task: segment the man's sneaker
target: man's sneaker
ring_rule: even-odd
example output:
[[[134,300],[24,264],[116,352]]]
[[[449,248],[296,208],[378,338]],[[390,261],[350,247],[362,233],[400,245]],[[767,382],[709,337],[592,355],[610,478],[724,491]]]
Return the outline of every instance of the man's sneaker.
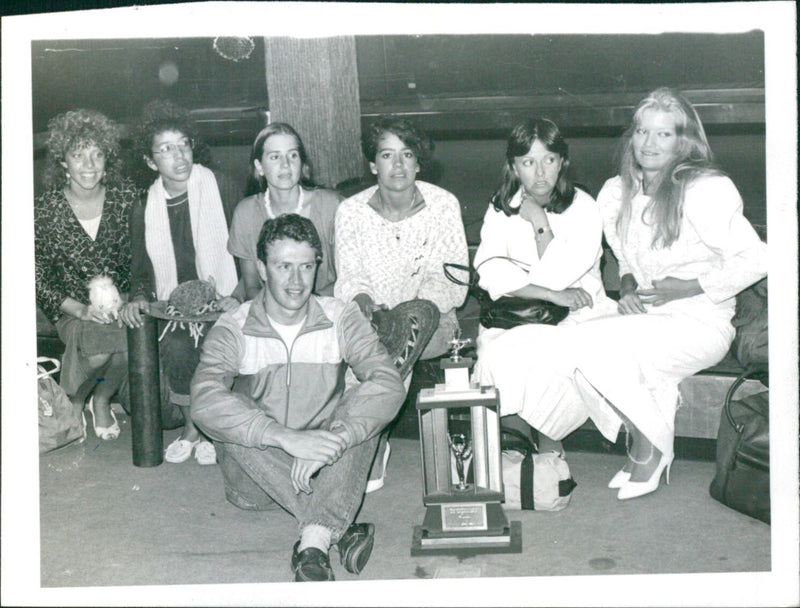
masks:
[[[347,571],[358,575],[365,567],[370,557],[374,544],[374,524],[369,523],[350,524],[350,526],[342,536],[337,544],[339,550],[341,562]]]
[[[295,572],[295,582],[330,581],[334,581],[334,574],[330,564],[328,555],[319,549],[314,547],[309,547],[298,553],[297,550],[301,541],[297,541],[293,548],[291,563],[292,570]]]

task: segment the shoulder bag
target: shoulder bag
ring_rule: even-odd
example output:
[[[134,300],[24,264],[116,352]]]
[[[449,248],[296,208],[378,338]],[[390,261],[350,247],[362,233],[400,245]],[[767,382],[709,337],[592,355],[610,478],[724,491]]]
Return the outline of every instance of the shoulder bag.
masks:
[[[479,276],[477,268],[454,263],[443,263],[444,275],[453,283],[468,286],[468,293],[475,298],[479,305],[480,310],[479,319],[482,326],[486,328],[495,328],[508,329],[527,324],[543,324],[556,325],[566,318],[569,313],[569,308],[541,299],[532,299],[510,296],[504,296],[493,301],[488,292],[479,286]],[[506,256],[493,256],[484,260],[481,264],[492,259],[505,259],[527,270],[527,264]],[[467,273],[467,280],[461,280],[452,275],[451,269]]]
[[[85,424],[85,419],[75,411],[71,401],[62,387],[58,385],[51,376],[60,370],[60,362],[56,359],[44,357],[37,358],[39,453],[44,454],[83,441],[86,435]],[[54,369],[47,371],[44,365],[48,363],[54,364]]]
[[[748,370],[737,378],[728,390],[721,417],[716,446],[716,473],[709,489],[710,495],[716,500],[733,509],[770,524],[769,421],[769,391],[763,391],[738,400],[733,400],[734,393],[745,380],[751,377],[761,378],[763,371]]]

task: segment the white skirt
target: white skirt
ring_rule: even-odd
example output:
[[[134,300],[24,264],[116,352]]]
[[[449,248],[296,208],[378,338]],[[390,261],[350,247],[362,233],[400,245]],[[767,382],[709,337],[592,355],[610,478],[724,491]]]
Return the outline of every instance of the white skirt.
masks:
[[[718,362],[728,352],[734,333],[730,320],[734,312],[732,304],[715,305],[703,295],[695,298],[675,301],[660,307],[649,307],[646,314],[621,315],[615,311],[578,323],[555,326],[532,325],[506,330],[485,330],[478,338],[478,361],[475,372],[476,381],[497,387],[501,397],[501,415],[518,414],[535,428],[553,439],[561,439],[591,418],[604,436],[614,442],[623,420],[616,411],[621,412],[663,453],[672,453],[675,413],[678,403],[678,385],[681,380]]]

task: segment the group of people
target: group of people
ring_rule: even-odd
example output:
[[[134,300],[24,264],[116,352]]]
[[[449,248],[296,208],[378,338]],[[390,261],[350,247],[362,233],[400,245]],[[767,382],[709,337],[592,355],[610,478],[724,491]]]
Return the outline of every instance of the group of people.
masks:
[[[135,153],[155,180],[145,190],[122,176],[118,126],[90,109],[69,112],[50,121],[45,193],[35,201],[37,304],[53,322],[66,345],[60,381],[80,411],[87,410],[98,438],[111,441],[121,434],[110,401],[124,386],[127,370],[125,327],[136,327],[153,306],[189,280],[212,280],[222,317],[193,333],[179,327],[163,332],[161,350],[171,401],[182,413],[183,431],[165,452],[167,462],[219,463],[228,500],[242,509],[286,509],[298,520],[299,537],[289,560],[297,581],[334,579],[328,553],[335,546],[347,571],[361,572],[375,542],[373,524],[355,523],[380,435],[399,410],[408,389],[370,323],[374,312],[416,298],[432,301],[440,311],[440,322],[421,357],[444,355],[459,325],[455,310],[464,303],[467,288],[447,280],[444,263],[469,263],[459,201],[449,192],[416,178],[434,150],[430,138],[404,117],[382,116],[363,134],[363,152],[377,183],[345,200],[334,191],[313,186],[307,152],[298,133],[287,123],[271,123],[255,137],[249,165],[260,192],[248,197],[212,165],[186,110],[156,101],[146,107],[135,137]],[[766,274],[766,247],[742,214],[742,201],[733,183],[715,166],[702,125],[693,107],[675,90],[657,89],[639,104],[623,141],[619,175],[606,182],[596,201],[571,181],[568,146],[555,123],[543,118],[521,121],[510,133],[500,184],[486,212],[474,265],[480,268],[481,285],[495,299],[508,295],[546,300],[569,308],[569,316],[557,326],[525,325],[510,329],[480,328],[474,380],[500,389],[502,417],[519,417],[539,433],[540,449],[563,450],[558,442],[590,417],[611,441],[623,426],[631,437],[626,463],[610,482],[622,500],[654,491],[671,465],[678,382],[724,357],[733,337],[734,295]],[[91,305],[86,285],[97,275],[111,277],[125,301],[116,320]],[[618,302],[605,295],[600,273],[603,234],[619,262],[621,287]]]

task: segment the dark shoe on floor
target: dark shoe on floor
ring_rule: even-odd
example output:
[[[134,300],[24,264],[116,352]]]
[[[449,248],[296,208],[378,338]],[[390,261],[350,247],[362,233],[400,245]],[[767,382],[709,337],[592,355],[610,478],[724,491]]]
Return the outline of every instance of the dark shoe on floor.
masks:
[[[294,545],[291,561],[292,570],[295,572],[295,582],[328,581],[334,581],[334,574],[330,564],[328,555],[323,552],[319,549],[314,547],[309,547],[298,553],[299,540]]]
[[[349,573],[359,574],[365,567],[370,557],[374,544],[374,525],[371,523],[363,523],[357,524],[353,523],[344,533],[338,543],[341,562]]]

